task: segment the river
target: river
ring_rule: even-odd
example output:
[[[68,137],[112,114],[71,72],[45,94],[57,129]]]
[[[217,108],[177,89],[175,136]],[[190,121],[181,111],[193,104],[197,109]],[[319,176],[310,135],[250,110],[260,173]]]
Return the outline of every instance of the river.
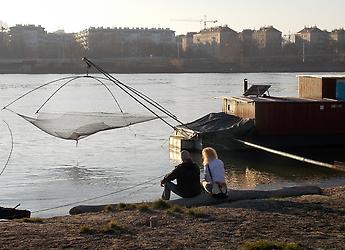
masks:
[[[101,132],[84,139],[76,146],[75,142],[62,140],[46,134],[13,113],[3,110],[0,114],[0,118],[8,123],[13,134],[13,153],[7,168],[0,177],[0,206],[13,207],[20,203],[20,208],[35,211],[54,207],[111,193],[115,193],[98,199],[83,202],[83,204],[99,204],[148,201],[159,198],[161,193],[158,179],[125,191],[121,190],[160,176],[169,171],[178,161],[175,154],[169,152],[168,138],[172,131],[170,127],[158,120],[135,125],[130,127]],[[271,84],[270,94],[278,96],[297,96],[298,89],[296,73],[229,73],[227,74],[121,74],[115,76],[121,81],[145,93],[176,115],[181,121],[188,122],[194,120],[208,113],[221,111],[222,101],[219,97],[242,94],[244,77],[251,83]],[[305,164],[260,152],[255,151],[250,153],[221,153],[221,158],[225,161],[229,187],[239,189],[272,189],[287,186],[310,184],[327,186],[345,183],[345,176],[337,172]],[[81,79],[70,83],[55,95],[42,110],[47,112],[92,111],[113,112],[116,107],[112,98],[102,85],[90,79]],[[68,75],[0,75],[0,107],[4,106],[22,94],[42,84]],[[23,114],[34,116],[36,110],[59,85],[55,83],[30,94],[14,104],[10,108]],[[124,111],[129,113],[148,114],[148,111],[129,98],[113,85],[109,85]],[[4,166],[11,147],[11,137],[5,123],[0,123],[0,168]],[[31,216],[51,216],[67,214],[72,205],[35,213]],[[196,161],[200,163],[200,156],[194,155]]]

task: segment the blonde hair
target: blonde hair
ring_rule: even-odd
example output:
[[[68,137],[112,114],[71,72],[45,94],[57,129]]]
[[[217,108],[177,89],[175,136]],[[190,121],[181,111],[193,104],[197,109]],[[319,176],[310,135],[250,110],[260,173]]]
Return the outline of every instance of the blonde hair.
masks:
[[[209,162],[215,159],[218,159],[218,154],[217,156],[216,150],[210,147],[207,147],[202,150],[203,166],[204,164],[204,166],[208,164],[209,164]]]

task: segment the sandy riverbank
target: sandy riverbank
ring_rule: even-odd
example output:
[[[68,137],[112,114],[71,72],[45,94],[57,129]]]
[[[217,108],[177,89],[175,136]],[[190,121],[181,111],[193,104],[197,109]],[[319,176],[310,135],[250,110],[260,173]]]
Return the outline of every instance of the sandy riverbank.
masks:
[[[344,249],[345,239],[345,186],[323,189],[323,195],[310,195],[292,198],[242,201],[225,204],[214,207],[206,207],[195,209],[184,209],[176,208],[165,210],[149,208],[142,206],[135,209],[128,210],[124,207],[118,211],[109,211],[71,216],[64,216],[26,222],[22,220],[6,221],[0,221],[0,249],[35,249],[58,248],[93,249],[215,249],[243,249],[246,242],[261,240],[279,243],[296,243],[292,245],[301,249]],[[153,227],[150,229],[150,219],[153,215]]]

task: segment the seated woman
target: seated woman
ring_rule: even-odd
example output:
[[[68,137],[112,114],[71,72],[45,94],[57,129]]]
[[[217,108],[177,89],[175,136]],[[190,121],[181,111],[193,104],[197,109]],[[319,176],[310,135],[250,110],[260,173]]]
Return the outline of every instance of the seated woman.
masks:
[[[215,150],[211,147],[207,147],[202,150],[202,154],[204,169],[204,180],[201,182],[206,191],[216,198],[227,198],[227,188],[225,180],[225,176],[224,163],[219,159],[217,154]]]
[[[183,150],[181,154],[182,163],[176,166],[174,170],[165,176],[161,182],[161,186],[165,188],[162,195],[162,199],[169,200],[170,198],[171,191],[180,196],[184,198],[188,198],[193,197],[201,193],[200,179],[200,172],[199,167],[192,161],[189,151]],[[176,179],[177,184],[174,184],[172,181]]]

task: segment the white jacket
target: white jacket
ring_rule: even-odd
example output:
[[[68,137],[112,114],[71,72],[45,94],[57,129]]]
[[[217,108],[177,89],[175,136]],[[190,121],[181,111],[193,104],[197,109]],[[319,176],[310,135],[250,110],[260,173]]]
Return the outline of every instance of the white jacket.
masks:
[[[215,159],[208,163],[208,165],[205,166],[204,167],[204,177],[205,181],[210,182],[216,182],[225,183],[225,175],[224,164],[221,160],[217,159]],[[209,172],[207,169],[207,166],[208,166],[212,176],[212,181]]]

